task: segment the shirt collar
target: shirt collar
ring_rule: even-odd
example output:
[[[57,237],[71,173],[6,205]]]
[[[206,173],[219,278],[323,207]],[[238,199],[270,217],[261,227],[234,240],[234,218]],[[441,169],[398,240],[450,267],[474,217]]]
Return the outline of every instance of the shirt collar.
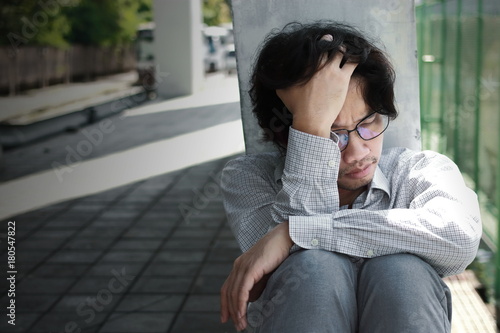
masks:
[[[369,190],[376,189],[384,191],[390,198],[390,187],[389,182],[378,165],[377,165]],[[280,184],[281,180],[285,163],[285,158],[280,158],[278,163],[274,171],[274,179],[276,184]]]
[[[378,189],[384,191],[390,198],[390,185],[388,180],[378,165],[375,171],[374,176],[370,185],[369,191],[373,189]]]

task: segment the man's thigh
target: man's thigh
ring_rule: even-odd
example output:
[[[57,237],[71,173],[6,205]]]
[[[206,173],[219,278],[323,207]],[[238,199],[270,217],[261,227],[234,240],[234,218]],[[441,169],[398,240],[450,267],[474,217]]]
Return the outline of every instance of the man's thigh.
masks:
[[[255,332],[311,332],[355,332],[357,324],[356,290],[357,286],[357,269],[351,258],[341,254],[319,250],[301,250],[291,255],[272,275],[261,297],[249,307],[248,322],[253,327]]]
[[[451,311],[451,293],[446,285],[431,266],[416,256],[409,254],[396,254],[366,260],[360,269],[358,280],[358,289],[357,298],[359,317],[360,333],[367,332],[373,333],[380,332],[388,333],[393,332],[434,332],[438,333],[450,331]]]

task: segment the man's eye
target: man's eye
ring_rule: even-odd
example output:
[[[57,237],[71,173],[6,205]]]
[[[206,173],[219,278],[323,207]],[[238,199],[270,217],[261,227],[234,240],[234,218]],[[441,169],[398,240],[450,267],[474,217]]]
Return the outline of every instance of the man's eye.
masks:
[[[372,124],[377,123],[378,120],[376,116],[375,115],[371,117],[370,117],[362,122],[360,125],[368,125]]]
[[[339,141],[340,143],[345,144],[348,140],[348,135],[345,133],[338,133],[337,136],[338,134]]]

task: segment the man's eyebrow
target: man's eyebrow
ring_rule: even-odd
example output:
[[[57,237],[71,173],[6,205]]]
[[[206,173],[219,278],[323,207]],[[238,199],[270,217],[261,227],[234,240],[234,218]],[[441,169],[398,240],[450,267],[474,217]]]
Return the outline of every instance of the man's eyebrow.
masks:
[[[368,111],[366,114],[359,119],[355,121],[355,124],[357,124],[365,118],[372,113],[372,111]],[[331,127],[344,128],[345,128],[345,125],[338,125],[334,122]]]

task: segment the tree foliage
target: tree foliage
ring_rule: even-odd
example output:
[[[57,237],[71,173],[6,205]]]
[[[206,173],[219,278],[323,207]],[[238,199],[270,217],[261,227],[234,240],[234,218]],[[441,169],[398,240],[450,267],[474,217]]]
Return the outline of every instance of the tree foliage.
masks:
[[[62,3],[66,6],[74,5],[74,0],[47,0],[43,1],[27,0],[1,0],[0,15],[0,45],[10,45],[16,48],[20,46],[28,44],[39,45],[49,45],[61,47],[68,44],[63,35],[69,31],[70,25],[64,14],[62,14],[63,8]]]
[[[0,0],[0,45],[10,45],[16,48],[25,45],[42,45],[64,47],[73,44],[93,45],[100,46],[129,44],[135,37],[137,27],[139,23],[152,21],[153,0]],[[219,25],[223,23],[231,22],[230,0],[201,0],[202,6],[204,23],[208,25]]]
[[[202,4],[203,20],[206,25],[211,26],[215,26],[219,25],[223,23],[227,23],[231,22],[231,17],[230,0],[203,0]]]
[[[140,22],[140,23],[151,22],[153,21],[153,8],[152,1],[154,0],[140,0],[137,12]]]
[[[71,23],[71,28],[66,38],[70,43],[88,45],[119,45],[128,43],[133,40],[139,20],[137,13],[140,1],[136,0],[80,0],[79,4],[74,7],[69,7],[66,11],[66,15]]]
[[[98,45],[120,45],[130,43],[135,37],[137,27],[140,22],[152,21],[152,0],[0,0],[0,45],[11,45],[16,48],[23,45],[47,45],[61,47],[71,44]]]

